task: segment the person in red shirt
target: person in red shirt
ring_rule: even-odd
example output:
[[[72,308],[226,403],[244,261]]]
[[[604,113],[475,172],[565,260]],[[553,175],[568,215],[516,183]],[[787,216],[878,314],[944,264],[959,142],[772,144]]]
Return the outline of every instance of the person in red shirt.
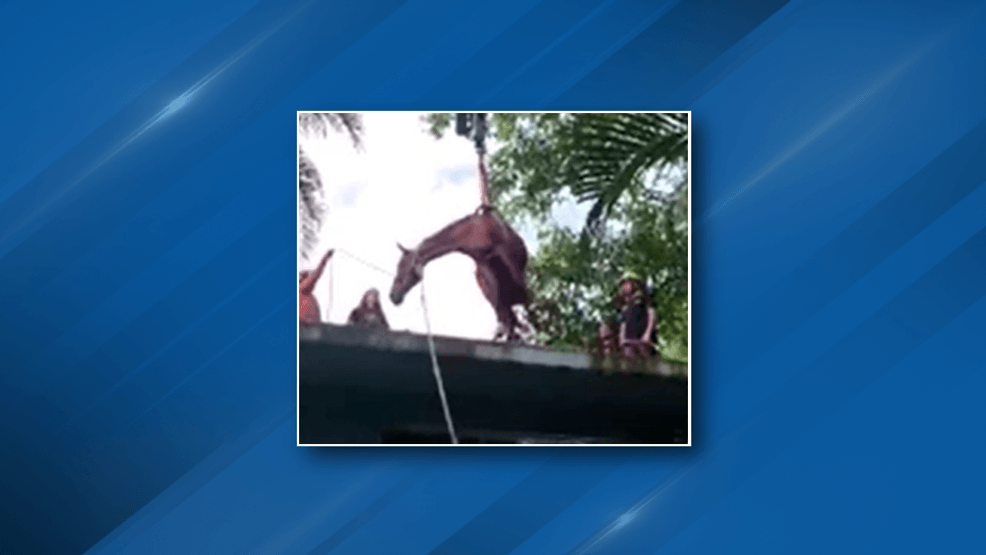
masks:
[[[313,295],[313,290],[327,263],[335,251],[330,249],[324,256],[317,267],[311,271],[306,270],[299,273],[299,319],[301,323],[311,325],[320,323],[320,310],[317,302]]]

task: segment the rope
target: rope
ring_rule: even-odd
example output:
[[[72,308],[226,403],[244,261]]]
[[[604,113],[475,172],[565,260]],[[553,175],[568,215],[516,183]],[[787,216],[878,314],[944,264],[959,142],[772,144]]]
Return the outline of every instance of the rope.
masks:
[[[328,265],[329,273],[329,295],[328,308],[326,313],[329,319],[331,319],[331,312],[333,301],[333,292],[334,288],[333,281],[333,262],[331,258]]]
[[[439,367],[428,315],[423,280],[420,285],[421,289],[421,302],[423,310],[427,333],[433,371],[437,385],[449,434],[453,444],[458,444],[458,442],[449,408]]]
[[[368,262],[353,254],[349,252],[344,249],[337,247],[335,250],[342,253],[367,266],[368,267],[385,274],[389,276],[394,276],[394,273]]]
[[[423,280],[420,285],[421,289],[421,299],[428,340],[433,373],[435,377],[446,423],[453,444],[458,444],[458,441],[451,415],[437,358],[436,350],[430,325],[430,320],[428,316]],[[337,247],[335,250],[342,253],[371,268],[393,277],[394,274],[362,259],[343,249]],[[331,292],[332,282],[331,265],[330,267],[330,307],[331,305]]]

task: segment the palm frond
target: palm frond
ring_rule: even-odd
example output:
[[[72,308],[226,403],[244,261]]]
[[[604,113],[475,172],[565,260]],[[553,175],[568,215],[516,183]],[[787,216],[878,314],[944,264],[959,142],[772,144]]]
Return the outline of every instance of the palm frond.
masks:
[[[322,182],[318,170],[303,149],[299,145],[299,197],[300,249],[303,258],[308,259],[310,253],[318,242],[318,233],[321,229],[322,219],[326,210],[322,198]]]
[[[581,201],[595,201],[586,221],[586,230],[591,231],[599,220],[607,215],[615,203],[648,169],[681,161],[687,157],[687,114],[575,114],[563,137],[568,154],[560,172],[576,198]]]
[[[363,126],[361,114],[353,113],[303,112],[298,115],[299,121],[298,130],[307,136],[314,136],[326,137],[330,128],[335,131],[347,133],[357,149],[362,147]]]

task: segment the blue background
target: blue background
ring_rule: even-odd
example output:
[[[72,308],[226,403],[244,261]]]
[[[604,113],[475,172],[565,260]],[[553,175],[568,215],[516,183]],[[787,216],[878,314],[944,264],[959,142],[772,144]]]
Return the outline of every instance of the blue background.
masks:
[[[269,1],[40,3],[14,0],[0,6],[0,553],[393,553],[546,554],[975,552],[983,546],[986,449],[983,345],[986,307],[986,2],[978,1],[717,1],[570,0],[273,2]],[[295,447],[296,110],[301,110],[691,110],[693,114],[693,447],[682,449],[324,449]]]

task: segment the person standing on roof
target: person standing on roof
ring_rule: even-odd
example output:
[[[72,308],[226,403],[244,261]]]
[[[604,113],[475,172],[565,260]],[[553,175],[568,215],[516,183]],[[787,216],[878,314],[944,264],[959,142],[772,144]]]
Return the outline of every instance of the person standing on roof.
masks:
[[[651,299],[645,293],[645,285],[638,275],[632,272],[626,272],[622,278],[619,286],[622,304],[619,332],[619,344],[625,357],[631,360],[646,358],[656,353],[657,324],[655,311],[651,304]]]
[[[357,327],[387,330],[390,328],[381,306],[379,296],[379,291],[374,288],[370,288],[363,296],[358,306],[351,311],[347,323]]]

